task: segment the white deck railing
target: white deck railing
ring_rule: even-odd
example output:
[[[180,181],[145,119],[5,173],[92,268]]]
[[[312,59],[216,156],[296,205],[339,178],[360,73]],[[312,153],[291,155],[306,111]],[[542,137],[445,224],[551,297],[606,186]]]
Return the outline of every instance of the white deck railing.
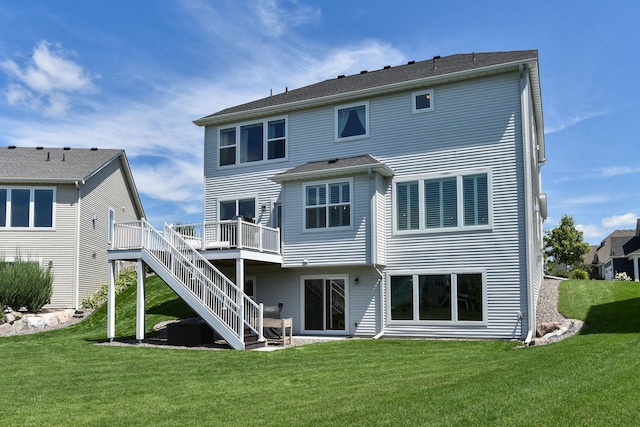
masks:
[[[173,228],[192,246],[199,250],[216,249],[249,249],[264,252],[280,254],[280,232],[279,228],[273,228],[245,221],[241,218],[228,220],[210,223],[179,224]]]
[[[169,226],[165,224],[164,235],[156,230],[143,219],[139,221],[114,224],[114,232],[112,244],[112,249],[120,250],[145,249],[183,286],[208,310],[223,322],[238,337],[243,341],[245,325],[249,326],[262,339],[262,306],[257,304],[215,267],[211,264],[180,235]]]

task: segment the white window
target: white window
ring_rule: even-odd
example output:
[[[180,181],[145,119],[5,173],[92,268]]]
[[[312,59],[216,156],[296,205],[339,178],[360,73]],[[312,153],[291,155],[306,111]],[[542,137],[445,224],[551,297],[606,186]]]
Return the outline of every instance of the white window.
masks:
[[[256,198],[246,198],[242,199],[220,200],[218,215],[219,220],[230,220],[237,216],[241,216],[245,218],[252,219],[256,218]]]
[[[391,322],[440,323],[445,322],[456,323],[463,322],[486,323],[486,291],[485,274],[481,272],[410,272],[392,274],[387,277],[390,289],[389,314]]]
[[[286,118],[277,118],[259,122],[243,124],[219,129],[219,166],[226,166],[286,158],[286,138],[287,131]]]
[[[431,90],[426,90],[412,93],[412,113],[418,113],[429,112],[434,110],[434,89],[429,89]]]
[[[395,181],[394,205],[395,225],[395,232],[436,231],[453,230],[465,228],[490,228],[491,224],[490,215],[491,208],[490,199],[490,172],[485,172],[470,174],[412,178]]]
[[[351,228],[352,222],[352,180],[346,180],[344,181],[335,181],[320,183],[311,183],[304,185],[304,208],[305,230],[332,228]]]
[[[20,187],[2,187],[0,190],[0,228],[54,228],[56,196],[55,188],[39,187],[34,188]]]
[[[109,207],[108,214],[108,243],[112,243],[113,242],[114,230],[115,217],[115,213],[114,209],[110,208]]]
[[[369,135],[369,105],[367,101],[363,103],[353,104],[337,107],[334,109],[335,135],[336,141],[342,141],[366,137]]]

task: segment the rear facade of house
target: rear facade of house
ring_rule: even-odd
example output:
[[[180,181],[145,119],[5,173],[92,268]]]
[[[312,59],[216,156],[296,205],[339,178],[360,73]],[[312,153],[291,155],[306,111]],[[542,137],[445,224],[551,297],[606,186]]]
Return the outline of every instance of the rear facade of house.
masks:
[[[455,55],[341,77],[220,111],[194,122],[205,129],[205,223],[214,223],[239,217],[280,230],[281,262],[247,261],[243,271],[245,290],[257,301],[272,307],[283,302],[282,317],[293,317],[295,334],[530,339],[535,326],[535,307],[543,273],[542,222],[546,214],[546,196],[541,192],[540,169],[545,160],[537,50]],[[218,255],[212,262],[232,280],[237,275],[232,263]]]

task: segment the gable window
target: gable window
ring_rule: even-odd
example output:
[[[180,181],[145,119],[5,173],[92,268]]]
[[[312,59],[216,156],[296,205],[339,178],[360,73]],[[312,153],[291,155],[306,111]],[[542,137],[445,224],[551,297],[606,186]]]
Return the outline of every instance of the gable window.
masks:
[[[286,118],[277,119],[245,124],[219,129],[219,166],[241,164],[286,158]]]
[[[317,183],[309,184],[304,186],[305,201],[305,229],[342,228],[351,227],[351,181],[337,181],[335,182]]]
[[[219,220],[230,220],[238,216],[242,216],[245,218],[255,219],[256,215],[256,205],[255,198],[245,198],[247,199],[219,200]]]
[[[394,212],[395,216],[395,232],[416,231],[448,230],[472,227],[490,227],[490,212],[489,173],[479,173],[477,174],[415,179],[395,182]]]
[[[419,273],[413,273],[393,275],[389,277],[390,295],[389,309],[391,321],[432,322],[483,322],[485,318],[486,296],[484,274],[479,272],[463,273]]]
[[[412,113],[420,113],[432,111],[434,110],[434,101],[433,96],[434,92],[433,89],[422,91],[412,93]]]
[[[368,103],[361,103],[335,108],[335,116],[336,140],[343,140],[354,139],[368,136],[369,129],[368,124]]]
[[[5,188],[0,188],[0,228],[53,228],[54,221],[55,189],[51,188],[40,188],[9,187]]]

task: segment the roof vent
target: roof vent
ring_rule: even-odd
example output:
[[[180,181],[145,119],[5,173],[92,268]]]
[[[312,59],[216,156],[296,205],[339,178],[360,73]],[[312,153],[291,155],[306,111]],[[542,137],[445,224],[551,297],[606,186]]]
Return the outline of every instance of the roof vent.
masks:
[[[17,147],[14,145],[10,145],[12,146],[8,146],[8,149],[14,149]]]
[[[345,75],[339,75],[338,78],[340,79],[345,77]]]
[[[329,160],[328,159],[328,164],[334,164],[338,162],[339,160],[339,158],[334,158]]]
[[[410,65],[415,64],[415,60],[414,60],[407,62],[407,65]]]
[[[99,149],[97,147],[93,147],[89,150],[93,151],[97,151]]]
[[[389,65],[387,65],[382,68],[384,69],[387,70],[385,69],[389,69],[392,67]]]
[[[359,74],[365,74],[369,71],[365,70],[363,70],[359,72],[361,73]]]
[[[50,152],[47,152],[47,156],[46,161],[50,161]]]
[[[43,147],[42,146],[38,146],[37,145],[36,150],[43,150]]]
[[[70,150],[70,147],[63,147],[63,150],[67,151]]]
[[[437,59],[441,59],[440,58],[439,54],[438,56],[434,56],[433,59],[433,69],[436,69],[437,68],[437,64],[436,63]]]
[[[63,153],[62,160],[64,163],[65,159],[65,153]]]
[[[475,52],[472,52],[472,61],[476,62],[474,61],[476,61],[476,57]]]

